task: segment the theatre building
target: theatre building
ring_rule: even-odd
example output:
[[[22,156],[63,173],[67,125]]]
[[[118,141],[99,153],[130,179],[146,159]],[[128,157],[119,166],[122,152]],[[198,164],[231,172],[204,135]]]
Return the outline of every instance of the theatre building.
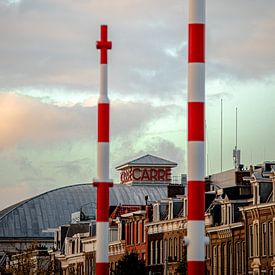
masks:
[[[155,185],[153,186],[160,185],[167,185],[172,183],[171,169],[177,166],[177,164],[173,162],[157,157],[148,154],[144,156],[134,160],[126,163],[115,168],[120,172],[120,183],[128,185]]]

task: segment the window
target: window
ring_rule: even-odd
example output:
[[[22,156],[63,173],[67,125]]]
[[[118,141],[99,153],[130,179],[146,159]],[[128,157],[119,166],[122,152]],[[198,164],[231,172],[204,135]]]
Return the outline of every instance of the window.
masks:
[[[131,242],[131,224],[127,222],[126,226],[127,230],[127,244],[130,244]]]
[[[272,222],[269,222],[268,225],[268,254],[271,255],[272,255],[272,249],[273,237],[273,233]]]
[[[218,267],[218,274],[221,275],[222,273],[222,264],[223,266],[222,259],[222,247],[223,246],[219,245],[217,247],[217,251]]]
[[[168,242],[165,238],[164,245],[164,261],[166,261],[168,256]]]
[[[226,244],[223,244],[221,248],[221,264],[223,267],[222,274],[227,274],[227,249]]]
[[[160,240],[159,249],[160,247],[160,258],[159,256],[160,260],[159,259],[161,265],[163,262],[163,242],[164,241]]]
[[[173,246],[172,242],[172,238],[170,238],[169,241],[169,256],[172,256]]]
[[[145,238],[144,229],[145,231],[144,224],[144,220],[142,220],[141,223],[141,242],[145,242]]]
[[[137,223],[136,236],[137,236],[136,240],[137,238],[137,244],[141,243],[140,242],[140,230],[139,230],[141,226],[141,222],[139,220]]]
[[[146,230],[145,226],[145,222],[143,219],[142,223],[143,231],[142,229],[143,237],[143,241],[145,244],[146,240],[146,231],[144,230]]]
[[[249,256],[252,257],[253,257],[253,227],[251,224],[249,227]]]
[[[177,257],[178,255],[177,251],[178,249],[177,238],[174,238],[174,260],[177,261]]]
[[[153,263],[158,264],[158,255],[159,251],[158,246],[158,240],[156,240],[155,243],[155,262]]]
[[[209,259],[210,257],[210,253],[209,248],[210,250],[210,246],[211,245],[207,244],[205,246],[205,255],[206,259]],[[182,257],[182,252],[181,250],[180,252],[180,257]],[[180,246],[181,249],[182,250],[182,242]]]
[[[237,242],[235,246],[235,250],[236,264],[236,268],[237,274],[238,274],[240,270],[239,267],[240,262],[239,259],[239,244],[241,243]]]
[[[78,252],[83,252],[83,245],[81,239],[80,241],[80,251]]]
[[[246,263],[245,254],[246,249],[245,244],[245,243],[243,240],[242,245],[242,255],[241,264],[242,270],[242,274],[245,274],[245,261]]]
[[[153,265],[153,260],[154,258],[153,253],[154,255],[153,251],[154,249],[154,245],[153,241],[151,241],[150,246],[150,253],[151,251],[150,258],[150,264]]]
[[[130,244],[133,244],[134,240],[134,229],[133,222],[131,222],[130,225]]]
[[[137,233],[138,231],[137,226],[138,222],[137,221],[133,221],[133,230],[134,228],[133,232],[134,230],[133,235],[134,235],[133,238],[133,244],[136,244],[137,242]]]
[[[262,226],[262,255],[265,256],[266,254],[266,232],[267,234],[266,229],[266,223],[263,223]]]
[[[75,242],[76,241],[72,240],[72,254],[75,254]]]
[[[233,275],[233,256],[232,249],[232,245],[229,241],[227,251],[227,264],[229,272],[230,275]]]
[[[184,201],[184,216],[187,216],[188,206],[187,202],[187,198],[185,198]]]
[[[259,256],[259,227],[258,223],[255,223],[254,227],[255,225],[255,256]]]
[[[135,239],[135,233],[134,235],[135,231],[135,223],[133,220],[131,223],[131,244],[134,244],[135,241],[134,237]]]
[[[231,215],[232,217],[231,212],[231,206],[229,203],[227,206],[227,223],[229,223],[230,225],[231,221]]]
[[[217,275],[217,248],[215,245],[213,248],[213,273],[212,271],[213,275]]]
[[[183,257],[183,249],[184,243],[183,245],[184,241],[183,243],[184,239],[184,237],[180,237],[180,242],[179,247],[180,249],[179,256],[181,260]]]
[[[222,224],[226,224],[226,206],[224,205],[221,206],[222,210]]]

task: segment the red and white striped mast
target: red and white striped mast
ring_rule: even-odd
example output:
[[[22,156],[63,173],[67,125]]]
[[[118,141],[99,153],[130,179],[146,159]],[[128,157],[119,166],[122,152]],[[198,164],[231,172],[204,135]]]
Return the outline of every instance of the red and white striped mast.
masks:
[[[109,189],[113,184],[109,177],[109,104],[107,80],[108,80],[108,69],[107,64],[108,58],[107,51],[112,48],[112,42],[107,39],[108,30],[107,25],[101,25],[101,40],[97,41],[96,48],[100,50],[101,55],[100,60],[100,95],[98,101],[98,136],[97,159],[97,179],[94,180],[94,186],[97,187],[97,199],[96,222],[96,275],[109,275],[109,199]]]
[[[205,175],[205,136],[204,131],[205,115],[205,0],[189,0],[189,18],[188,35],[189,39],[188,46],[188,212],[187,235],[187,265],[188,275],[197,275],[204,274],[205,266],[205,224],[204,220],[205,206],[205,183],[204,179]]]

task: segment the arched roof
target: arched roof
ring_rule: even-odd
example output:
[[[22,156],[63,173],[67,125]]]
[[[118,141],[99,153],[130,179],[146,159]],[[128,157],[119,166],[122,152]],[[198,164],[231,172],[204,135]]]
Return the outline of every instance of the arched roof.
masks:
[[[78,184],[76,185],[68,186],[49,191],[42,194],[16,204],[5,209],[0,212],[0,238],[6,237],[19,238],[25,238],[32,237],[41,238],[50,236],[49,233],[44,233],[41,231],[50,228],[55,228],[61,225],[69,224],[71,220],[71,213],[78,211],[83,207],[96,202],[96,188],[89,184]],[[136,186],[131,186],[119,184],[115,184],[110,190],[110,205],[115,206],[121,204],[127,204],[140,205],[145,203],[144,195],[148,195],[149,202],[167,197],[167,186]]]

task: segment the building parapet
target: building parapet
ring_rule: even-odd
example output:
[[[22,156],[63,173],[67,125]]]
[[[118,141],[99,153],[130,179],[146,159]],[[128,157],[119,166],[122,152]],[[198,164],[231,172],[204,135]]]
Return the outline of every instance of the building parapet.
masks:
[[[116,241],[112,242],[109,243],[109,256],[112,256],[125,254],[126,250],[126,245],[124,240],[120,241]]]
[[[185,216],[184,218],[176,218],[176,219],[160,221],[156,222],[152,222],[145,225],[148,229],[148,234],[152,234],[168,232],[173,231],[181,230],[185,228],[186,228],[186,224],[187,220]]]

